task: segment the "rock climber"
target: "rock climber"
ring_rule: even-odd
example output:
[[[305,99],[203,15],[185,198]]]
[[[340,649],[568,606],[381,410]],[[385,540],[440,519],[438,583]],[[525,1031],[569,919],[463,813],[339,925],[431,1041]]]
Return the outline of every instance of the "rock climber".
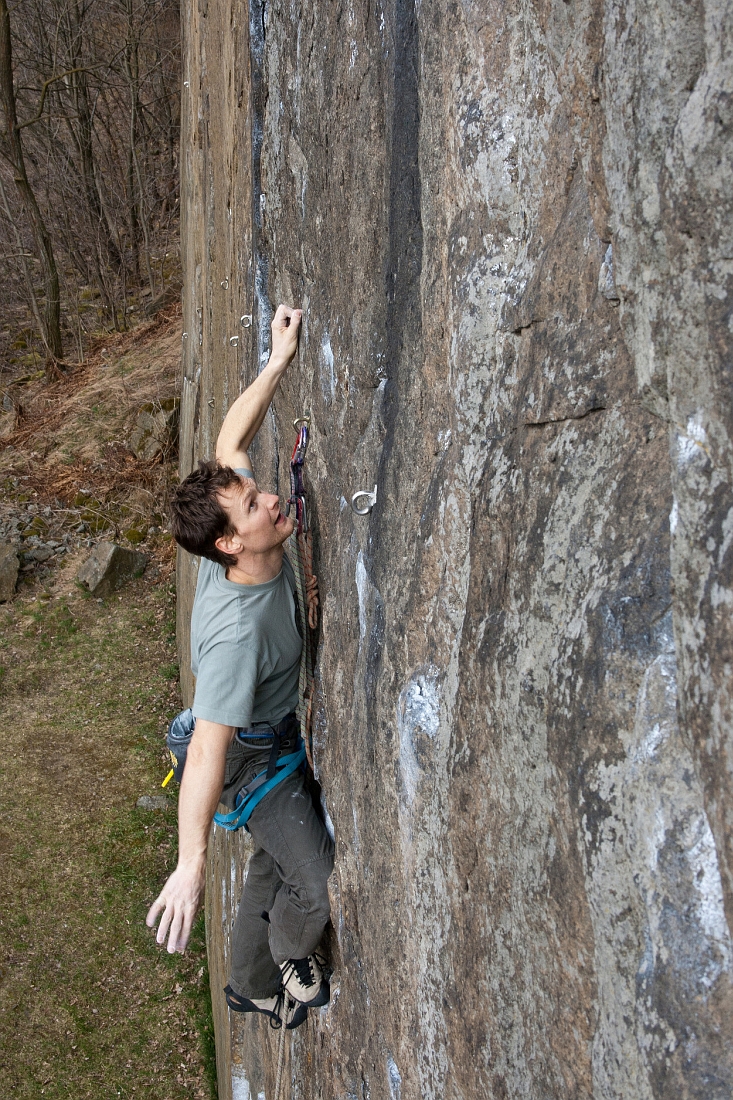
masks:
[[[191,620],[191,665],[196,681],[192,710],[195,721],[180,787],[178,863],[146,917],[149,928],[160,918],[156,940],[171,953],[184,951],[204,892],[206,856],[210,825],[220,799],[233,806],[236,793],[280,755],[294,752],[300,737],[296,716],[301,646],[293,570],[283,548],[295,522],[281,511],[278,497],[259,490],[247,453],[297,348],[302,311],[280,304],[272,322],[272,352],[267,365],[229,409],[218,436],[215,461],[204,461],[175,489],[171,508],[173,533],[178,544],[201,559]],[[316,950],[329,916],[327,880],[333,866],[333,846],[298,770],[273,787],[253,811],[246,824],[255,844],[233,930],[231,976],[225,991],[231,1009],[266,1014],[274,1027],[281,1026],[286,994],[298,1004],[287,1027],[302,1024],[308,1007],[326,1004],[330,994]]]

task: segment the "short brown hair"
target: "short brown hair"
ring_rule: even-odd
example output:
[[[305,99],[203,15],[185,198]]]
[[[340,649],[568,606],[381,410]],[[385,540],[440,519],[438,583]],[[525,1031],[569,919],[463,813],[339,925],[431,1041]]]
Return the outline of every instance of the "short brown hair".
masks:
[[[192,554],[203,556],[226,567],[236,565],[236,557],[219,550],[214,543],[221,537],[235,533],[235,529],[217,495],[240,481],[240,477],[231,467],[218,464],[215,460],[203,461],[173,492],[170,504],[172,534],[177,543]]]

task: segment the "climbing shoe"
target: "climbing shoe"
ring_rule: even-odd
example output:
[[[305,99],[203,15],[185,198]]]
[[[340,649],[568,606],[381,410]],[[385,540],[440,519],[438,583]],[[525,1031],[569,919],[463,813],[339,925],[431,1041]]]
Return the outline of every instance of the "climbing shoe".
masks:
[[[229,984],[224,990],[228,1006],[235,1012],[258,1012],[268,1017],[270,1027],[278,1031],[282,1025],[282,1019],[284,1012],[285,998],[282,991],[275,996],[263,999],[250,999],[242,997],[233,990]],[[297,1028],[304,1022],[307,1016],[307,1006],[303,1004],[297,1004],[290,1020],[285,1026],[289,1030]]]
[[[315,955],[310,955],[305,958],[299,959],[289,959],[280,965],[284,990],[288,994],[302,1005],[317,1007],[327,1004],[330,999],[330,988],[328,982],[324,979],[319,961]]]

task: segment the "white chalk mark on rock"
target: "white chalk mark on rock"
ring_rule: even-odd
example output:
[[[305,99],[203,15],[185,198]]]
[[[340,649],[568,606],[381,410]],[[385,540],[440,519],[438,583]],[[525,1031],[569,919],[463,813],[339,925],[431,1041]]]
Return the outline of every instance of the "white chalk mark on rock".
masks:
[[[366,635],[367,615],[367,601],[369,581],[364,563],[362,551],[359,551],[356,567],[356,582],[358,597],[360,644],[360,648]]]
[[[401,1100],[401,1076],[391,1053],[387,1059],[387,1068],[391,1100]]]
[[[231,1083],[232,1087],[232,1100],[251,1100],[251,1092],[248,1080],[244,1077],[239,1075],[233,1071]]]

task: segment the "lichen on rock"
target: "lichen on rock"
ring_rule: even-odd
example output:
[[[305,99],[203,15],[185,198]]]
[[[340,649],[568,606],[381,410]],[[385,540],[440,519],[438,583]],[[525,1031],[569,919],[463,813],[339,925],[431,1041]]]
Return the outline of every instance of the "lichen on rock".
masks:
[[[7,602],[14,597],[20,564],[14,545],[0,545],[0,602]]]

